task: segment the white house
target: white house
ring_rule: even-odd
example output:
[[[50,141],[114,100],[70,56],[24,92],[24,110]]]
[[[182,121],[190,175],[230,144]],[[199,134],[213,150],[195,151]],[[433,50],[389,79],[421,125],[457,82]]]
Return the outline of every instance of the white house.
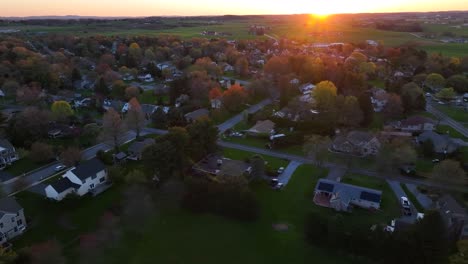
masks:
[[[101,161],[96,158],[83,162],[83,163],[67,171],[63,176],[63,178],[47,186],[45,190],[47,197],[59,201],[63,199],[66,196],[72,193],[76,193],[79,197],[89,193],[94,193],[96,194],[104,190],[109,186],[107,183],[108,177],[106,167]]]
[[[26,229],[26,221],[24,213],[24,209],[18,204],[14,198],[10,197],[0,199],[0,245],[7,241],[23,233]]]
[[[47,198],[54,199],[52,200],[60,201],[70,194],[75,193],[76,189],[77,189],[81,186],[70,181],[67,177],[64,177],[46,186],[45,191]]]

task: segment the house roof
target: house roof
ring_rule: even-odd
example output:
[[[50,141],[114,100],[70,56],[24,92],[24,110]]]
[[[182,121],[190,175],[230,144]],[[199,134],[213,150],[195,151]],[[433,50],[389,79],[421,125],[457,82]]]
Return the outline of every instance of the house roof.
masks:
[[[401,121],[401,127],[412,126],[423,125],[427,123],[434,124],[436,123],[431,119],[426,117],[420,116],[413,116]]]
[[[158,107],[159,106],[148,104],[141,104],[141,108],[143,113],[147,114],[151,114],[155,112]]]
[[[442,215],[449,213],[452,214],[456,214],[463,215],[467,213],[467,210],[463,207],[450,195],[447,195],[447,194],[438,199],[438,204]]]
[[[0,139],[0,147],[11,150],[15,148],[14,147],[7,139]]]
[[[50,186],[56,190],[58,192],[56,193],[61,193],[71,188],[78,188],[81,186],[70,181],[67,177],[64,177],[51,183]]]
[[[431,131],[426,131],[419,136],[418,139],[419,142],[424,142],[430,140],[434,145],[434,151],[437,153],[445,153],[443,152],[451,153],[457,150],[459,146],[456,142],[455,142],[447,135],[441,135],[435,132]]]
[[[131,144],[128,149],[128,152],[133,153],[137,153],[141,154],[146,147],[151,145],[155,143],[155,140],[151,138],[147,138],[143,141],[137,141]]]
[[[275,123],[270,120],[265,120],[261,121],[257,121],[257,122],[253,127],[246,131],[253,133],[264,134],[268,134],[274,129],[275,125]]]
[[[90,177],[95,175],[106,168],[104,164],[98,159],[97,158],[93,158],[93,159],[86,161],[72,169],[71,172],[75,175],[82,180],[84,180]]]
[[[15,213],[15,214],[19,211],[23,209],[22,207],[14,198],[10,197],[6,197],[1,199],[0,200],[0,213],[4,213],[2,214],[9,213]]]
[[[208,117],[210,112],[209,111],[208,109],[204,108],[185,114],[185,116],[186,119],[196,120],[203,117]]]
[[[317,184],[315,190],[318,191],[330,193],[337,194],[346,202],[348,202],[353,199],[357,199],[364,200],[377,203],[380,203],[382,194],[382,191],[372,189],[343,183],[330,180],[326,179],[320,179]]]

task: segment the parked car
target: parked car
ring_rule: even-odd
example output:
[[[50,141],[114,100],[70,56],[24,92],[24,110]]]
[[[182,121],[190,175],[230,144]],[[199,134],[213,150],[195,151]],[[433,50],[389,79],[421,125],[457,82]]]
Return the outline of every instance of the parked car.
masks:
[[[284,172],[285,168],[284,167],[280,167],[277,172],[278,174],[282,174]]]
[[[403,214],[407,216],[411,216],[412,214],[411,208],[403,208]]]
[[[402,207],[405,208],[410,208],[410,203],[407,197],[402,196],[400,199]]]
[[[441,161],[438,159],[433,159],[432,162],[434,163],[438,163]]]
[[[53,169],[57,172],[64,170],[66,167],[65,165],[59,165],[57,166]]]

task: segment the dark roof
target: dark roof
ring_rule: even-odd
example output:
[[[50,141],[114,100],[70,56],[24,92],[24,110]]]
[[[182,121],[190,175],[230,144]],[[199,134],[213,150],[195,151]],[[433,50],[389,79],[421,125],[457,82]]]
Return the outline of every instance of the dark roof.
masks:
[[[0,139],[0,147],[2,147],[6,149],[13,150],[14,148],[14,146],[6,139]]]
[[[210,112],[207,109],[203,108],[204,109],[199,109],[195,111],[185,114],[185,118],[187,119],[194,120],[194,121],[203,117],[208,117]]]
[[[94,159],[88,160],[77,166],[71,172],[75,175],[82,180],[84,180],[92,176],[94,176],[99,172],[105,169],[106,167],[99,159],[95,158]]]
[[[128,151],[129,153],[136,154],[141,154],[145,148],[154,144],[155,144],[155,140],[151,138],[147,138],[143,141],[136,141],[129,146]]]
[[[14,198],[10,197],[7,197],[0,199],[0,212],[7,213],[16,213],[22,209],[23,209],[17,202]]]
[[[341,197],[349,200],[354,199],[359,199],[373,202],[380,203],[381,199],[382,193],[381,191],[363,187],[334,181],[326,179],[320,179],[317,184],[316,191],[321,191],[331,193],[339,193]]]
[[[124,152],[120,152],[114,156],[116,158],[114,159],[121,160],[122,160],[126,158],[127,156]]]
[[[410,126],[422,125],[428,123],[435,124],[435,121],[432,120],[426,117],[420,116],[413,116],[401,121],[401,124],[403,127]]]
[[[59,193],[61,193],[71,188],[79,188],[80,186],[80,185],[73,183],[66,177],[65,177],[51,183],[50,185]]]

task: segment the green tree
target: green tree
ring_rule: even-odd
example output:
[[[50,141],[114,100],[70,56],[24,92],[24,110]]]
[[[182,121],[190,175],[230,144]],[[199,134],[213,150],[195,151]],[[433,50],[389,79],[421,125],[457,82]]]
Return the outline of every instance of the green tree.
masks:
[[[456,94],[453,88],[442,88],[436,95],[437,97],[443,100],[448,100],[446,101],[453,99],[456,95]]]
[[[401,97],[404,109],[406,113],[410,113],[414,111],[420,110],[424,110],[425,108],[426,103],[424,93],[422,89],[414,83],[408,83],[403,86],[402,89]]]
[[[443,88],[444,87],[446,82],[444,77],[441,75],[437,73],[430,73],[432,74],[427,75],[425,82],[425,86],[431,89],[432,90],[437,91]]]
[[[218,129],[210,119],[204,118],[206,119],[200,119],[188,126],[187,130],[190,138],[190,149],[191,157],[195,160],[199,160],[204,157],[208,154],[215,152],[217,149]]]
[[[158,107],[158,109],[152,114],[151,119],[153,123],[154,126],[159,129],[166,129],[168,124],[168,119],[166,114],[163,110],[162,107]]]
[[[313,92],[314,97],[316,101],[317,107],[322,111],[328,111],[334,109],[336,101],[337,92],[337,88],[336,87],[332,82],[328,81],[323,81],[318,84],[317,85]]]
[[[265,161],[262,156],[258,155],[254,155],[251,159],[251,168],[252,166],[251,177],[254,179],[262,179],[265,174]]]
[[[72,116],[74,113],[69,103],[65,101],[56,101],[52,104],[51,109],[52,113],[55,119],[60,121],[64,121],[67,117]]]
[[[125,95],[125,91],[127,87],[127,85],[122,80],[118,80],[114,82],[112,86],[112,95],[117,98],[122,99],[123,99]]]
[[[465,76],[460,74],[461,75],[453,75],[447,79],[447,86],[449,87],[453,87],[456,92],[460,93],[464,93],[468,92],[468,80]]]
[[[361,109],[357,98],[353,96],[347,96],[343,98],[341,96],[337,97],[342,99],[336,101],[343,101],[336,107],[340,110],[338,115],[338,123],[345,126],[352,127],[356,127],[360,125],[363,120],[363,113]]]

